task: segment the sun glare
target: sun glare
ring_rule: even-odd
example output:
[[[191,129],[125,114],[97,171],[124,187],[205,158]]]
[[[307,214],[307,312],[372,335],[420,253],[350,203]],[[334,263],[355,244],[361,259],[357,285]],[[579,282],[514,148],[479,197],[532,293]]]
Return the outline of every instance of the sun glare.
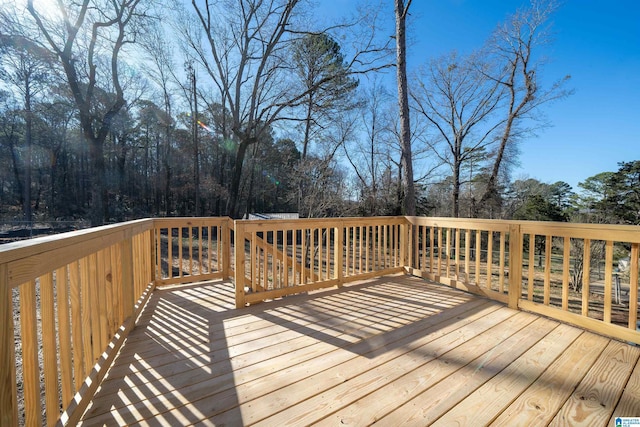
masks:
[[[33,6],[36,11],[41,17],[50,21],[56,20],[61,18],[60,10],[58,4],[56,0],[33,0]],[[26,0],[25,1],[24,1],[26,6]]]

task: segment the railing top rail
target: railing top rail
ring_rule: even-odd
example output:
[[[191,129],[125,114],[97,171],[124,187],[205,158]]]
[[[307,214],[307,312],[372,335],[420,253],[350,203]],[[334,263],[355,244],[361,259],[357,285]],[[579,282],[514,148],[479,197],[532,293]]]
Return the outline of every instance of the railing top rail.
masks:
[[[508,231],[510,225],[521,223],[517,221],[482,219],[464,218],[431,217],[407,217],[407,220],[414,225],[419,225],[439,227],[459,228],[464,229],[479,229],[491,231]]]
[[[154,227],[170,227],[189,226],[205,226],[213,224],[219,224],[231,221],[230,217],[167,217],[163,218],[154,218]]]
[[[626,225],[596,224],[571,223],[553,222],[541,222],[521,221],[521,231],[526,234],[548,235],[565,237],[588,238],[594,240],[604,240],[634,243],[640,243],[640,226]]]
[[[125,232],[129,235],[133,235],[151,229],[153,224],[154,219],[141,219],[126,222],[57,234],[16,242],[8,243],[0,246],[0,263],[5,263],[42,253],[78,244],[96,239],[119,232]]]
[[[407,219],[402,216],[381,216],[377,217],[349,217],[327,218],[311,218],[289,219],[242,220],[236,220],[236,223],[241,223],[246,231],[285,230],[290,230],[304,228],[313,228],[343,226],[352,226],[381,225],[407,223]]]
[[[487,219],[432,217],[406,217],[413,225],[423,225],[440,227],[477,228],[498,231],[508,231],[509,227],[515,225],[520,226],[521,232],[527,234],[547,235],[587,238],[601,240],[609,240],[636,243],[640,242],[640,226],[634,225],[599,224],[555,222],[537,221],[513,220]]]

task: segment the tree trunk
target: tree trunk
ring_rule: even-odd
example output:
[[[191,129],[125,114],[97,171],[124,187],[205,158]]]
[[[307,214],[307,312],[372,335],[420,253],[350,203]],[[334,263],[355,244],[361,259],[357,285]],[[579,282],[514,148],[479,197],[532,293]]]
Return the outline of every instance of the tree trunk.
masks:
[[[234,164],[231,181],[229,198],[227,205],[227,212],[230,217],[235,219],[238,218],[239,210],[239,193],[243,164],[246,152],[247,149],[253,140],[245,138],[241,142],[238,147]]]
[[[460,163],[458,160],[454,160],[453,177],[453,187],[452,196],[453,200],[452,209],[452,215],[455,219],[459,217],[459,207],[460,185]]]
[[[400,128],[401,164],[404,171],[403,180],[404,196],[403,205],[405,215],[414,216],[416,212],[415,192],[413,178],[411,139],[406,68],[406,43],[405,24],[407,12],[412,0],[409,0],[405,5],[403,0],[395,0],[396,32],[396,56],[397,62],[396,66],[397,74],[398,96],[398,101],[400,116]]]
[[[89,147],[91,170],[91,211],[90,213],[91,225],[95,227],[103,224],[106,218],[105,209],[106,204],[105,201],[106,196],[105,185],[105,172],[104,149],[103,142],[89,136]]]
[[[23,203],[23,209],[24,219],[30,227],[32,219],[32,209],[31,205],[32,201],[31,191],[32,175],[32,136],[33,118],[31,108],[31,83],[27,75],[25,83],[25,134],[26,155],[25,162],[24,184],[23,188],[24,192]]]

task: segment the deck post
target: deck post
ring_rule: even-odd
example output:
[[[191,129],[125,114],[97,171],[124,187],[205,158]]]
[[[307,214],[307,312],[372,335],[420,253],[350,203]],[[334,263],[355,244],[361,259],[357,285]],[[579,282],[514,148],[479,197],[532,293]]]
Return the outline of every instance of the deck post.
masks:
[[[409,233],[408,229],[409,227],[409,223],[407,219],[405,222],[401,223],[400,228],[400,267],[410,267],[407,263],[407,252],[411,250],[409,246],[410,242],[409,241]]]
[[[513,309],[518,309],[518,303],[521,295],[522,277],[522,262],[523,242],[520,224],[513,224],[509,226],[509,248],[508,252],[509,258],[509,282],[508,295],[509,307]]]
[[[234,243],[235,273],[234,277],[235,287],[235,294],[236,308],[241,308],[245,306],[244,282],[245,276],[245,237],[244,224],[240,221],[236,220],[234,223]]]
[[[223,279],[227,279],[231,277],[230,261],[231,257],[231,231],[234,225],[233,221],[228,217],[227,220],[222,222],[220,236],[219,234],[218,238],[221,242],[222,270],[223,275]]]
[[[0,425],[5,426],[18,426],[16,378],[15,365],[16,367],[15,353],[12,294],[12,289],[9,285],[8,268],[7,264],[0,264],[0,325],[4,325],[0,329]]]

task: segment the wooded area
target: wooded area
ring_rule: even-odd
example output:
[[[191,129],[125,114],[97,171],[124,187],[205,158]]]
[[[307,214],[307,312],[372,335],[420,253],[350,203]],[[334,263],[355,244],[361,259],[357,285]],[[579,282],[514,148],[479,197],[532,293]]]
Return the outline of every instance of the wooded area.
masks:
[[[539,80],[555,5],[553,1],[535,1],[507,18],[480,50],[469,55],[452,54],[439,58],[425,58],[421,72],[407,76],[403,57],[404,31],[411,32],[410,0],[390,2],[333,23],[317,18],[312,4],[299,0],[200,2],[137,0],[95,0],[47,2],[31,0],[3,4],[0,13],[0,218],[4,221],[87,221],[93,225],[151,216],[240,216],[255,212],[296,212],[305,217],[414,214],[436,216],[503,218],[638,224],[640,220],[640,160],[622,162],[618,171],[606,171],[584,181],[578,196],[568,184],[512,179],[510,172],[517,162],[518,144],[546,124],[541,108],[571,94],[567,75],[546,86]],[[398,76],[398,98],[387,82],[392,69]]]

